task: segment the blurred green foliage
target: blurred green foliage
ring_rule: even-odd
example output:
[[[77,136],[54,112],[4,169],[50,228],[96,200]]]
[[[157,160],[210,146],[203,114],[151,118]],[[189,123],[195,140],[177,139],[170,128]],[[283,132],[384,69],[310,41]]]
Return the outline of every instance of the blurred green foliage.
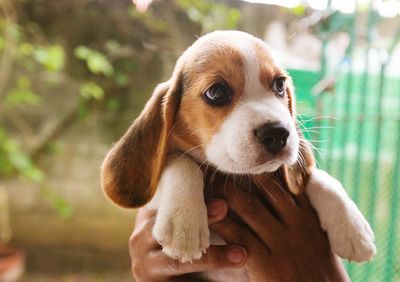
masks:
[[[30,181],[36,183],[41,183],[44,179],[44,173],[34,164],[29,156],[23,151],[19,142],[15,138],[11,138],[5,131],[4,129],[0,127],[0,172],[2,175],[9,176],[16,172]]]
[[[191,0],[178,0],[178,2],[181,6],[187,13],[188,17],[193,21],[201,25],[202,29],[202,34],[216,30],[221,29],[232,29],[236,28],[239,22],[241,15],[239,9],[228,6],[222,3],[216,3],[212,1],[208,0],[201,1]]]
[[[67,20],[68,24],[60,27],[53,27],[48,23],[54,21],[50,14],[54,8],[46,7],[45,19],[38,17],[36,19],[29,3],[22,1],[0,1],[0,9],[8,13],[2,13],[0,19],[0,178],[11,177],[19,177],[41,186],[43,194],[63,217],[68,217],[73,212],[68,205],[46,182],[46,174],[39,166],[37,160],[37,149],[32,139],[40,139],[42,133],[37,123],[46,123],[46,116],[37,119],[33,114],[45,108],[47,95],[59,95],[61,88],[76,89],[72,94],[70,90],[62,95],[74,95],[78,100],[75,119],[81,119],[90,115],[97,106],[106,111],[117,111],[122,103],[117,95],[118,91],[129,94],[131,85],[130,78],[139,70],[144,51],[157,52],[157,42],[147,41],[150,36],[162,42],[168,42],[168,32],[173,32],[166,12],[159,11],[168,5],[168,9],[184,17],[184,20],[198,26],[202,34],[217,29],[233,29],[237,27],[241,17],[239,10],[222,3],[217,3],[210,0],[173,0],[169,4],[159,1],[160,7],[152,7],[145,13],[138,13],[131,4],[128,9],[110,11],[105,15],[102,6],[97,6],[99,17],[104,21],[100,27],[97,20],[89,21],[95,10],[89,13],[78,8],[85,4],[61,2],[65,7],[59,7],[62,14],[70,8],[75,9],[77,14],[82,13],[86,16],[80,18],[79,24],[74,26],[75,19]],[[113,13],[121,13],[125,26],[108,34],[106,19],[113,20]],[[51,138],[40,145],[49,153],[59,152],[60,148]],[[58,32],[49,35],[51,29],[64,29],[62,33]],[[74,97],[60,97],[64,102]],[[128,36],[133,36],[132,42],[124,39]],[[29,129],[30,123],[37,124]],[[81,34],[75,39],[73,34]],[[75,41],[70,41],[71,36]]]
[[[10,108],[25,105],[38,105],[40,101],[40,97],[32,90],[31,81],[26,75],[22,75],[18,77],[13,88],[9,91],[5,97],[4,101],[6,106]]]
[[[62,78],[71,78],[66,69],[67,52],[66,47],[59,43],[42,40],[37,40],[39,25],[29,22],[19,23],[6,18],[0,18],[0,50],[1,60],[11,62],[0,70],[1,78],[5,86],[0,94],[0,177],[6,177],[17,176],[41,186],[44,195],[63,217],[68,217],[71,213],[71,207],[53,190],[45,186],[46,174],[38,166],[31,151],[30,145],[25,138],[24,133],[18,125],[21,116],[14,120],[18,112],[31,108],[39,108],[42,104],[42,99],[44,92],[51,93],[54,82],[50,76],[55,74]],[[74,53],[77,59],[85,62],[90,75],[85,75],[85,79],[73,81],[79,84],[79,93],[82,99],[80,107],[83,108],[87,100],[101,100],[105,98],[105,92],[101,85],[95,82],[96,77],[111,77],[115,74],[113,65],[106,54],[83,45],[76,47]],[[86,115],[89,111],[86,106]],[[39,83],[35,80],[41,79]]]
[[[86,46],[78,46],[75,50],[75,56],[79,59],[85,61],[88,68],[92,73],[97,74],[102,74],[108,77],[112,76],[114,73],[114,69],[112,65],[105,54],[95,50],[91,49]]]

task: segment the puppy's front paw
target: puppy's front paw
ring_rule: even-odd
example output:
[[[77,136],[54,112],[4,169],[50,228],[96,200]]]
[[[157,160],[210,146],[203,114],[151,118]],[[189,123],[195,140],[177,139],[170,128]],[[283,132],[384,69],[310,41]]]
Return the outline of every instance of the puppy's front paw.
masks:
[[[318,213],[322,228],[327,232],[331,246],[334,252],[343,258],[358,262],[369,261],[375,255],[376,251],[374,243],[374,235],[368,223],[352,200],[347,195],[340,182],[335,179],[323,170],[316,169],[311,175],[307,187],[307,193],[311,203]]]
[[[162,247],[164,253],[173,258],[178,259],[182,262],[191,262],[195,259],[199,259],[209,246],[209,231],[207,217],[207,211],[204,204],[199,207],[184,207],[176,208],[172,211],[167,211],[159,210],[153,230],[153,235]]]
[[[355,205],[351,203],[352,205],[345,206],[341,211],[337,211],[334,221],[327,225],[327,231],[331,246],[334,252],[338,254],[340,257],[349,259],[351,261],[362,262],[371,260],[376,252],[376,248],[374,244],[374,234],[369,224]]]

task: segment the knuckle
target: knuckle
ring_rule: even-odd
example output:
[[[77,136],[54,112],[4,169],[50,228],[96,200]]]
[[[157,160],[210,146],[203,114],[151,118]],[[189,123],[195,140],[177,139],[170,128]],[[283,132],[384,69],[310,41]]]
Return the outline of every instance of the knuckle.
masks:
[[[223,226],[225,237],[228,241],[244,243],[248,237],[247,234],[247,228],[243,228],[238,224],[234,223],[236,222],[231,221],[231,222],[224,226]],[[222,256],[224,255],[222,250],[215,255],[216,256]]]
[[[133,261],[131,265],[131,269],[133,276],[137,281],[142,280],[146,277],[146,270],[141,263],[137,261]]]
[[[261,212],[262,208],[259,202],[257,201],[248,201],[244,207],[244,212],[246,215],[250,217],[259,216]]]
[[[136,246],[139,242],[140,240],[140,233],[138,232],[133,232],[129,238],[129,246],[132,247]]]
[[[244,228],[238,228],[238,230],[235,230],[236,238],[237,236],[237,241],[245,245],[248,245],[246,244],[248,236],[248,235],[245,230]]]

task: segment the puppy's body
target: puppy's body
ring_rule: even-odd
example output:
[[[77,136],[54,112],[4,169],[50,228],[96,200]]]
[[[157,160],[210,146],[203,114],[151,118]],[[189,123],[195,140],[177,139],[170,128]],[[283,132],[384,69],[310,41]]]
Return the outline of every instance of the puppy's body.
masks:
[[[246,33],[235,31],[216,31],[200,38],[179,58],[171,79],[157,88],[141,115],[108,154],[103,165],[103,186],[108,196],[118,204],[128,207],[140,206],[152,199],[150,203],[158,211],[153,234],[163,247],[165,253],[182,261],[189,261],[200,258],[210,243],[206,208],[203,194],[204,176],[199,166],[204,164],[227,174],[258,175],[279,170],[292,193],[306,192],[321,221],[322,228],[327,231],[332,249],[341,256],[356,261],[369,260],[374,254],[373,234],[368,224],[337,180],[315,167],[311,151],[296,126],[294,93],[290,78],[274,59],[268,47],[260,40]]]

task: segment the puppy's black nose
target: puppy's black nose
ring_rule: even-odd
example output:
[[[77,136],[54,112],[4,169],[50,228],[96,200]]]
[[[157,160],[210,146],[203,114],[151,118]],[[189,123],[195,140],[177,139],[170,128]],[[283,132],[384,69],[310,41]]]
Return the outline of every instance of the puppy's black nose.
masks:
[[[267,151],[274,154],[277,153],[286,146],[287,140],[289,136],[289,130],[280,123],[267,123],[255,130],[255,134],[258,140],[264,147]]]

